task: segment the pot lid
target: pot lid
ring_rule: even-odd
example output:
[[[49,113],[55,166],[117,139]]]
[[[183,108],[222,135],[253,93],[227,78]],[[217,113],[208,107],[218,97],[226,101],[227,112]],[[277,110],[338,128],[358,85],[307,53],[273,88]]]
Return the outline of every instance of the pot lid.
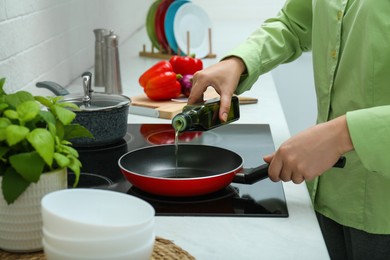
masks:
[[[68,102],[72,103],[76,105],[83,111],[97,111],[115,109],[125,106],[128,106],[130,103],[130,98],[123,95],[110,94],[96,93],[92,93],[90,101],[85,101],[83,94],[69,94],[64,97],[63,102]]]
[[[71,94],[64,88],[60,85],[54,82],[48,81],[38,82],[36,85],[37,87],[44,88],[51,90],[54,94],[64,96],[63,102],[68,102],[72,103],[76,105],[83,111],[99,111],[115,109],[125,106],[129,105],[131,101],[129,97],[119,94],[95,93],[91,88],[91,84],[92,74],[89,72],[84,72],[82,75],[84,93],[79,93]],[[77,112],[78,110],[74,111]]]

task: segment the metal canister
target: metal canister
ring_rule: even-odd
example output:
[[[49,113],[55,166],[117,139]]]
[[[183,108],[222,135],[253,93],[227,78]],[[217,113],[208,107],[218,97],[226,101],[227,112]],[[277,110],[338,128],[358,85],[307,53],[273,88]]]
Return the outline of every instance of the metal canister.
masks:
[[[93,31],[95,35],[95,56],[94,77],[94,85],[97,86],[104,86],[105,83],[104,76],[105,52],[105,45],[104,38],[108,33],[109,32],[105,29],[96,29]]]
[[[105,41],[105,58],[104,73],[105,81],[106,93],[111,94],[122,94],[121,74],[120,71],[119,53],[118,48],[119,36],[115,35],[113,31],[110,31],[109,35],[104,37]]]

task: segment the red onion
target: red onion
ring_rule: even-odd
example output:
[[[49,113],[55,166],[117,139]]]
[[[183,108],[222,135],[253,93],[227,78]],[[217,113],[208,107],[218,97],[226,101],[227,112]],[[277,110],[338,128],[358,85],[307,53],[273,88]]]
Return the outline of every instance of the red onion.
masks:
[[[191,91],[192,85],[192,81],[193,75],[191,74],[185,74],[187,75],[183,75],[183,76],[179,81],[181,86],[181,90],[182,94],[183,94],[187,97],[189,97]]]

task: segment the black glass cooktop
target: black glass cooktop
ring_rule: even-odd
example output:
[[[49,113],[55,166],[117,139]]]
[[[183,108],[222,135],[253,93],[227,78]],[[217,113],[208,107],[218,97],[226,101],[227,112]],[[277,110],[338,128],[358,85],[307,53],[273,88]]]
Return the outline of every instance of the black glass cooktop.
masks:
[[[118,166],[118,159],[124,154],[132,150],[148,146],[167,144],[174,144],[174,132],[170,124],[129,124],[127,135],[119,142],[105,147],[77,148],[83,166],[78,187],[85,187],[114,190],[136,196],[148,202],[155,208],[157,216],[217,216],[248,217],[289,217],[282,182],[274,183],[267,178],[250,185],[233,183],[219,191],[206,195],[190,197],[170,197],[153,195],[134,187],[125,179]],[[205,132],[187,132],[180,134],[179,143],[183,143],[211,145],[228,149],[240,155],[244,161],[244,168],[252,168],[265,163],[261,157],[274,151],[274,146],[269,125],[257,124],[230,124]],[[69,186],[73,183],[74,176],[69,173]]]

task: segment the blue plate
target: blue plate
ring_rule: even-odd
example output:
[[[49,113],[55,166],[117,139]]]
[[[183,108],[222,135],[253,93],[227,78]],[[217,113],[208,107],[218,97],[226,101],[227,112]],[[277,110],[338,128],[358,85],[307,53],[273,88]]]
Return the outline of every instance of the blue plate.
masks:
[[[167,11],[165,16],[164,27],[165,32],[168,43],[172,50],[177,54],[179,50],[178,45],[175,38],[174,31],[174,21],[176,13],[182,5],[183,5],[189,2],[191,2],[187,0],[175,0],[169,7]],[[182,51],[184,50],[180,50],[180,54],[184,56],[187,55]]]

